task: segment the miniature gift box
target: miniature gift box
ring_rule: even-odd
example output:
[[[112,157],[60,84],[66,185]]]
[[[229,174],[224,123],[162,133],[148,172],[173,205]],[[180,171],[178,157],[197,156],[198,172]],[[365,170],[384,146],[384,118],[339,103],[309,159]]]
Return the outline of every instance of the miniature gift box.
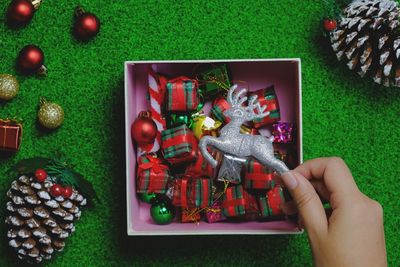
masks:
[[[256,59],[250,60],[160,61],[131,61],[125,63],[125,101],[126,137],[126,159],[127,173],[126,177],[127,195],[127,234],[133,236],[144,235],[148,236],[163,235],[236,235],[261,234],[259,235],[301,233],[296,223],[282,218],[272,221],[246,221],[238,223],[229,221],[225,221],[218,223],[209,223],[203,220],[196,223],[181,223],[180,220],[167,225],[157,225],[152,222],[149,211],[149,204],[140,201],[136,193],[137,183],[131,178],[137,176],[137,152],[130,136],[130,127],[140,111],[150,109],[150,104],[147,99],[149,87],[149,67],[157,73],[170,77],[178,77],[183,75],[190,78],[194,78],[196,66],[200,64],[207,64],[211,65],[226,64],[229,70],[232,81],[246,81],[250,92],[260,88],[265,88],[269,85],[274,84],[276,88],[275,92],[279,101],[281,121],[295,123],[294,138],[292,143],[294,164],[298,166],[302,161],[302,126],[301,119],[302,115],[301,100],[301,65],[299,59]],[[214,116],[209,113],[212,106],[211,102],[206,102],[203,110],[207,116]],[[288,154],[286,147],[280,146],[279,149]],[[260,131],[264,136],[264,129],[260,127]],[[166,102],[160,107],[165,110]]]
[[[213,202],[213,203],[211,206],[206,208],[205,216],[208,223],[214,223],[226,220],[226,218],[223,213],[222,204],[221,206],[221,201],[217,200]]]
[[[174,206],[185,208],[193,208],[197,207],[204,208],[210,206],[212,202],[212,180],[204,178],[194,179],[186,178],[174,180],[173,187],[173,195],[172,202]]]
[[[201,83],[201,88],[203,91],[204,98],[207,100],[212,99],[216,96],[220,95],[229,90],[231,86],[230,78],[226,64],[224,64],[217,66],[213,66],[202,72],[198,75]]]
[[[4,120],[0,119],[0,151],[17,152],[19,149],[22,138],[22,125],[19,123],[13,120]]]
[[[236,185],[227,188],[225,193],[223,196],[222,206],[223,210],[223,214],[228,217],[235,217],[246,214],[246,205],[245,192],[242,186],[243,185]]]
[[[169,168],[162,160],[153,154],[146,154],[139,157],[138,162],[137,179],[137,193],[166,193],[167,184],[170,178]]]
[[[184,223],[196,223],[200,221],[201,217],[201,209],[199,208],[182,208],[180,213],[181,217],[181,222]]]
[[[226,97],[217,97],[213,102],[211,111],[214,118],[219,121],[225,124],[229,122],[230,122],[230,118],[229,118],[224,115],[224,111],[225,111],[230,108],[230,104],[228,102],[225,98]]]
[[[196,162],[194,162],[186,168],[185,175],[190,177],[193,178],[205,177],[212,178],[213,176],[214,170],[207,160],[205,160],[204,156],[198,150]],[[217,152],[210,153],[214,155],[217,154],[215,153]]]
[[[283,215],[283,212],[281,208],[281,203],[282,205],[285,201],[285,197],[284,196],[282,187],[280,185],[276,185],[276,186],[263,195],[258,198],[258,201],[260,209],[260,216],[263,218],[268,218]]]
[[[165,160],[172,164],[179,164],[196,160],[198,148],[198,141],[193,134],[193,132],[184,124],[171,129],[168,129],[161,132],[162,142],[162,152]]]
[[[274,185],[274,171],[271,169],[263,165],[253,158],[249,158],[245,164],[244,179],[245,177],[244,185],[246,189],[265,189],[263,190],[271,189]]]
[[[197,80],[187,78],[187,77],[182,76],[168,81],[166,85],[167,96],[166,107],[167,112],[172,112],[170,113],[179,112],[195,111],[199,105],[198,84]]]
[[[261,106],[266,106],[266,110],[264,111],[269,111],[270,113],[269,115],[263,118],[253,120],[253,123],[256,128],[259,128],[277,121],[281,118],[280,113],[279,104],[277,96],[275,92],[274,86],[270,86],[270,87],[263,89],[258,90],[254,92],[249,92],[250,95],[256,95],[259,102]]]

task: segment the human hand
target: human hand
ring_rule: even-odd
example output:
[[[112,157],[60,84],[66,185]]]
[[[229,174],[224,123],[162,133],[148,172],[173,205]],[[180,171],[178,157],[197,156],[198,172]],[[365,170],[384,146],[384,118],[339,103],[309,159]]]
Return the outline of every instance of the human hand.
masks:
[[[308,161],[293,170],[282,175],[282,180],[292,196],[294,200],[285,204],[282,208],[288,214],[299,213],[300,222],[307,231],[314,259],[315,265],[319,267],[358,266],[387,266],[386,252],[383,225],[383,211],[381,205],[360,192],[354,180],[350,171],[342,159],[334,157],[332,158],[320,158]],[[320,197],[330,202],[332,210],[331,215],[327,217]]]

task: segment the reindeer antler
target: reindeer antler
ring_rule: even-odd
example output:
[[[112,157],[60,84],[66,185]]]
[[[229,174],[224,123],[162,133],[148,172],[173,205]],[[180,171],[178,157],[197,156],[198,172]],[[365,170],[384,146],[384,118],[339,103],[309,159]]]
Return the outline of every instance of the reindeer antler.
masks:
[[[244,102],[247,101],[247,96],[243,97],[241,96],[247,92],[247,89],[243,89],[241,90],[237,93],[235,95],[233,94],[236,89],[237,89],[237,85],[233,85],[228,92],[228,94],[227,99],[229,104],[233,107],[241,107]]]
[[[260,119],[265,117],[269,115],[270,113],[269,111],[265,112],[263,111],[265,111],[267,107],[266,105],[262,106],[260,104],[258,101],[256,103],[257,97],[256,95],[252,95],[249,100],[248,106],[245,109],[250,119]],[[257,109],[257,113],[253,110]]]

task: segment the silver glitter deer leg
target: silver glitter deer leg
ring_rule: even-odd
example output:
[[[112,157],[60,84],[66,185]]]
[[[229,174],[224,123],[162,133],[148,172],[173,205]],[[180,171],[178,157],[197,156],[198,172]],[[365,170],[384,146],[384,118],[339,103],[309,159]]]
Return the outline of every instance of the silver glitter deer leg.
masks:
[[[280,175],[284,173],[289,171],[289,169],[285,164],[285,163],[275,158],[273,151],[272,143],[266,140],[265,138],[265,142],[263,142],[259,144],[255,144],[255,145],[252,150],[252,156],[257,159],[260,163],[273,169],[279,173]]]
[[[218,149],[218,147],[222,147],[223,144],[222,144],[221,140],[211,136],[206,136],[202,137],[199,143],[200,150],[205,159],[210,163],[213,168],[216,168],[218,164],[218,163],[212,156],[208,151],[207,148],[208,145],[212,146]]]

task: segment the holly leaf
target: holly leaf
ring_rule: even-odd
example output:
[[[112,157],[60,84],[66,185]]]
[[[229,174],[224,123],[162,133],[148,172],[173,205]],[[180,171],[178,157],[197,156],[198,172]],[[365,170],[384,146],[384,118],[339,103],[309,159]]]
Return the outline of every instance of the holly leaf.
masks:
[[[37,169],[44,168],[51,162],[51,159],[46,158],[42,157],[37,157],[33,158],[21,160],[13,167],[12,166],[12,170],[18,172],[16,173],[23,174],[34,173]]]
[[[66,167],[60,176],[59,176],[61,180],[61,183],[70,185],[76,188],[81,194],[87,198],[90,203],[93,203],[93,199],[98,199],[97,195],[94,189],[92,184],[88,181],[79,173],[71,169],[67,168]]]

